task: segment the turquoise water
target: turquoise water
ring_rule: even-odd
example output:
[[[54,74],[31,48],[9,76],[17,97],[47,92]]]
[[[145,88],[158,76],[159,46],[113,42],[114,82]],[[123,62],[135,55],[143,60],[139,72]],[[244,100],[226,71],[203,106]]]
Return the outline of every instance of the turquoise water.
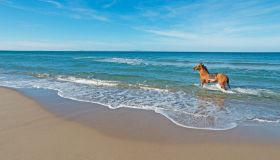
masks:
[[[38,88],[56,90],[59,96],[75,100],[102,104],[112,109],[116,109],[122,107],[152,110],[163,115],[176,124],[184,127],[201,129],[222,130],[233,128],[239,125],[267,125],[280,126],[280,53],[202,53],[130,52],[16,52],[2,51],[0,54],[0,85],[3,86],[17,88]],[[199,75],[196,71],[192,70],[193,66],[202,61],[208,68],[210,72],[221,72],[227,74],[230,78],[230,84],[232,89],[228,91],[223,91],[215,84],[211,84],[204,87],[199,87]]]

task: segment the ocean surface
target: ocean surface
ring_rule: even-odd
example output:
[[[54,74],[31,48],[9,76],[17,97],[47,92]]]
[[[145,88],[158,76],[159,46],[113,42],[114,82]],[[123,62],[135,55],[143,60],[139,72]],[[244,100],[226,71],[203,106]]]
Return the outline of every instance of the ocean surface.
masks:
[[[112,109],[122,108],[120,107],[133,108],[147,110],[152,110],[164,116],[176,124],[184,127],[191,128],[215,130],[224,130],[233,128],[239,125],[247,126],[258,125],[266,125],[280,127],[280,53],[195,53],[189,52],[185,53],[169,52],[46,52],[35,51],[31,52],[18,52],[0,51],[0,86],[16,88],[38,88],[55,90],[59,96],[70,99],[87,102],[102,104]],[[219,86],[215,84],[209,84],[203,88],[199,84],[199,73],[191,68],[202,61],[207,66],[209,71],[214,73],[219,72],[227,74],[230,79],[231,90],[225,91],[221,90]]]

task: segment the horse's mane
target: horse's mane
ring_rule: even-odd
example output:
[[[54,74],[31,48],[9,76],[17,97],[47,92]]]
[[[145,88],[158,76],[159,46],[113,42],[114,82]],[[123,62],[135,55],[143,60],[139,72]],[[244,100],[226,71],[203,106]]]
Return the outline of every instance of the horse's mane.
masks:
[[[203,63],[202,66],[209,74],[209,72],[207,68]]]

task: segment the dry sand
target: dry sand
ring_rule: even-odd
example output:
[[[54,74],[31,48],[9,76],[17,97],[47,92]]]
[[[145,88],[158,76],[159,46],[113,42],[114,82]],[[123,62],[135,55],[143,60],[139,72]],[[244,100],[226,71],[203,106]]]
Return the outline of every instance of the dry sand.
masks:
[[[128,139],[117,136],[112,136],[112,130],[109,135],[101,132],[96,128],[81,124],[74,121],[59,117],[47,111],[39,104],[31,99],[22,95],[16,91],[4,88],[0,88],[0,160],[88,160],[92,159],[96,160],[100,159],[105,160],[114,160],[155,159],[163,160],[166,159],[182,159],[225,160],[230,159],[263,160],[267,159],[272,160],[276,160],[280,159],[280,144],[276,143],[256,143],[237,141],[233,142],[219,141],[202,141],[188,143],[187,140],[182,143],[161,143],[160,139],[157,141],[143,141],[138,139],[128,138]],[[184,138],[192,140],[196,136],[196,132],[189,130],[190,134]],[[208,134],[205,134],[204,138],[207,138]],[[111,128],[119,129],[116,126]],[[134,132],[138,132],[136,129]]]

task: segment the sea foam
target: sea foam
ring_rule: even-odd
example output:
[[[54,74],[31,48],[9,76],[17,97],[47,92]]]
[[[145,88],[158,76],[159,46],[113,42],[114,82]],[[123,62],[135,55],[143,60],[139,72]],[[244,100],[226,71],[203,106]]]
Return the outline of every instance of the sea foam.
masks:
[[[220,91],[224,93],[231,94],[242,94],[258,96],[262,95],[273,96],[280,96],[280,93],[275,92],[267,89],[257,89],[245,88],[238,87],[229,89],[228,87],[227,90],[222,89],[219,84],[205,84],[202,88],[209,90],[216,91]],[[200,87],[200,85],[198,84],[194,84],[194,86]]]
[[[144,61],[141,59],[124,58],[123,58],[107,58],[103,59],[98,59],[94,61],[104,62],[117,63],[125,64],[134,65],[138,65],[143,63]]]
[[[118,84],[118,82],[114,81],[101,80],[95,79],[90,79],[78,78],[71,76],[57,76],[56,79],[60,81],[64,81],[76,83],[89,85],[104,86],[117,86]]]
[[[252,119],[252,117],[264,117],[264,119],[269,119],[269,117],[280,117],[280,111],[269,109],[269,108],[249,106],[249,104],[238,104],[235,102],[227,101],[226,99],[217,97],[208,98],[202,95],[196,95],[182,91],[171,92],[143,85],[138,88],[134,86],[130,88],[119,87],[119,82],[98,80],[94,79],[84,79],[71,76],[61,76],[46,78],[37,78],[30,76],[19,76],[5,75],[0,80],[0,85],[3,86],[18,88],[38,88],[56,90],[61,97],[79,101],[102,104],[112,109],[122,108],[122,107],[148,110],[152,110],[166,117],[176,124],[183,127],[190,128],[213,130],[224,130],[233,128],[244,121]],[[272,123],[268,121],[264,121],[261,123]],[[276,120],[273,124],[279,124]]]

